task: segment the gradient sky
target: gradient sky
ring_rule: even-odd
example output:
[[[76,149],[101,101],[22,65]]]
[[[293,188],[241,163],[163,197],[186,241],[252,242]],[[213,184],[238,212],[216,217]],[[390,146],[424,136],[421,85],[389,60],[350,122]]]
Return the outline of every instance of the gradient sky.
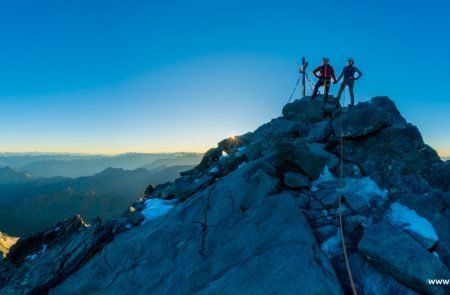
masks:
[[[329,56],[336,70],[340,71],[348,56],[352,56],[365,75],[356,85],[357,100],[366,100],[378,95],[390,95],[408,121],[418,126],[425,140],[443,156],[450,156],[450,61],[450,34],[449,1],[344,1],[274,1],[270,4],[262,1],[59,1],[19,1],[3,1],[0,5],[0,151],[21,152],[26,151],[103,153],[177,151],[204,151],[229,135],[245,133],[279,115],[297,79],[301,56],[305,55],[313,66],[319,64],[322,56]]]

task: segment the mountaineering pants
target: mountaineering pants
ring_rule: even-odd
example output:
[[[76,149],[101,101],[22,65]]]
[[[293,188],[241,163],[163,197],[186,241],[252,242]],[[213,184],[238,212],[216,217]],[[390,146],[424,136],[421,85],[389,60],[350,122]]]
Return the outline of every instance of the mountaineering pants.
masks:
[[[351,104],[353,107],[354,103],[354,90],[353,92],[354,86],[354,79],[344,79],[341,85],[337,96],[337,100],[340,101],[340,98],[346,86],[348,86],[348,87],[350,94],[351,100]]]
[[[320,87],[324,86],[324,101],[327,102],[328,102],[328,95],[331,83],[331,80],[329,79],[319,79],[319,80],[315,85],[313,93],[311,97],[311,99],[314,99],[317,95],[318,91]]]

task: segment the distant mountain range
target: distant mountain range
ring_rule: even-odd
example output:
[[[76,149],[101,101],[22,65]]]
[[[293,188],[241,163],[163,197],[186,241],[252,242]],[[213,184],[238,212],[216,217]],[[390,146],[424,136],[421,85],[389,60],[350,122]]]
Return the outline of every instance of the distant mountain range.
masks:
[[[8,166],[12,168],[29,172],[35,176],[50,177],[58,176],[69,177],[91,176],[95,174],[99,173],[109,167],[126,169],[131,170],[143,167],[150,170],[162,166],[195,165],[200,161],[203,154],[197,153],[159,153],[155,154],[149,153],[127,153],[114,156],[94,155],[62,154],[22,154],[4,153],[0,155],[0,167]]]
[[[79,214],[88,222],[97,217],[108,219],[119,216],[123,213],[124,209],[142,195],[146,187],[150,184],[154,185],[175,180],[181,171],[191,169],[195,165],[175,165],[169,166],[163,165],[150,170],[140,168],[133,170],[127,170],[120,168],[108,168],[100,173],[87,177],[80,177],[75,179],[64,177],[53,177],[49,178],[35,176],[30,173],[8,167],[0,168],[0,231],[17,236],[21,236],[42,230],[53,225],[59,220]],[[177,161],[170,161],[171,165]]]

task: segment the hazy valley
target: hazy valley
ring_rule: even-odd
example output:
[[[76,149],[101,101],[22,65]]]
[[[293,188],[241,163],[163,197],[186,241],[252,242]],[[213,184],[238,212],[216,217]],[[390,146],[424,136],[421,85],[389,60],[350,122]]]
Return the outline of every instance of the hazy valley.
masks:
[[[143,195],[144,191],[148,185],[155,185],[175,180],[181,171],[188,170],[200,161],[202,154],[178,153],[180,154],[125,154],[114,157],[92,156],[38,156],[28,155],[0,157],[1,164],[8,165],[0,169],[0,231],[12,236],[22,236],[45,229],[53,225],[58,221],[79,214],[88,222],[97,217],[107,220],[111,218],[120,216],[129,205]],[[89,175],[75,178],[67,177],[67,175],[78,175],[82,173]],[[54,176],[59,170],[62,176]],[[89,174],[102,169],[93,175]],[[23,166],[19,170],[16,166]],[[37,161],[33,162],[33,156]]]

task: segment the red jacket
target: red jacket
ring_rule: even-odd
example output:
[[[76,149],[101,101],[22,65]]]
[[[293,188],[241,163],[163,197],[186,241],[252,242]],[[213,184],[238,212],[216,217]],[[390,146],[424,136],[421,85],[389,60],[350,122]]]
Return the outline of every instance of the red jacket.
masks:
[[[322,65],[313,70],[313,74],[315,77],[320,78],[331,79],[332,77],[335,82],[336,80],[336,79],[333,67],[329,65]],[[320,76],[317,75],[317,74],[320,70]]]

